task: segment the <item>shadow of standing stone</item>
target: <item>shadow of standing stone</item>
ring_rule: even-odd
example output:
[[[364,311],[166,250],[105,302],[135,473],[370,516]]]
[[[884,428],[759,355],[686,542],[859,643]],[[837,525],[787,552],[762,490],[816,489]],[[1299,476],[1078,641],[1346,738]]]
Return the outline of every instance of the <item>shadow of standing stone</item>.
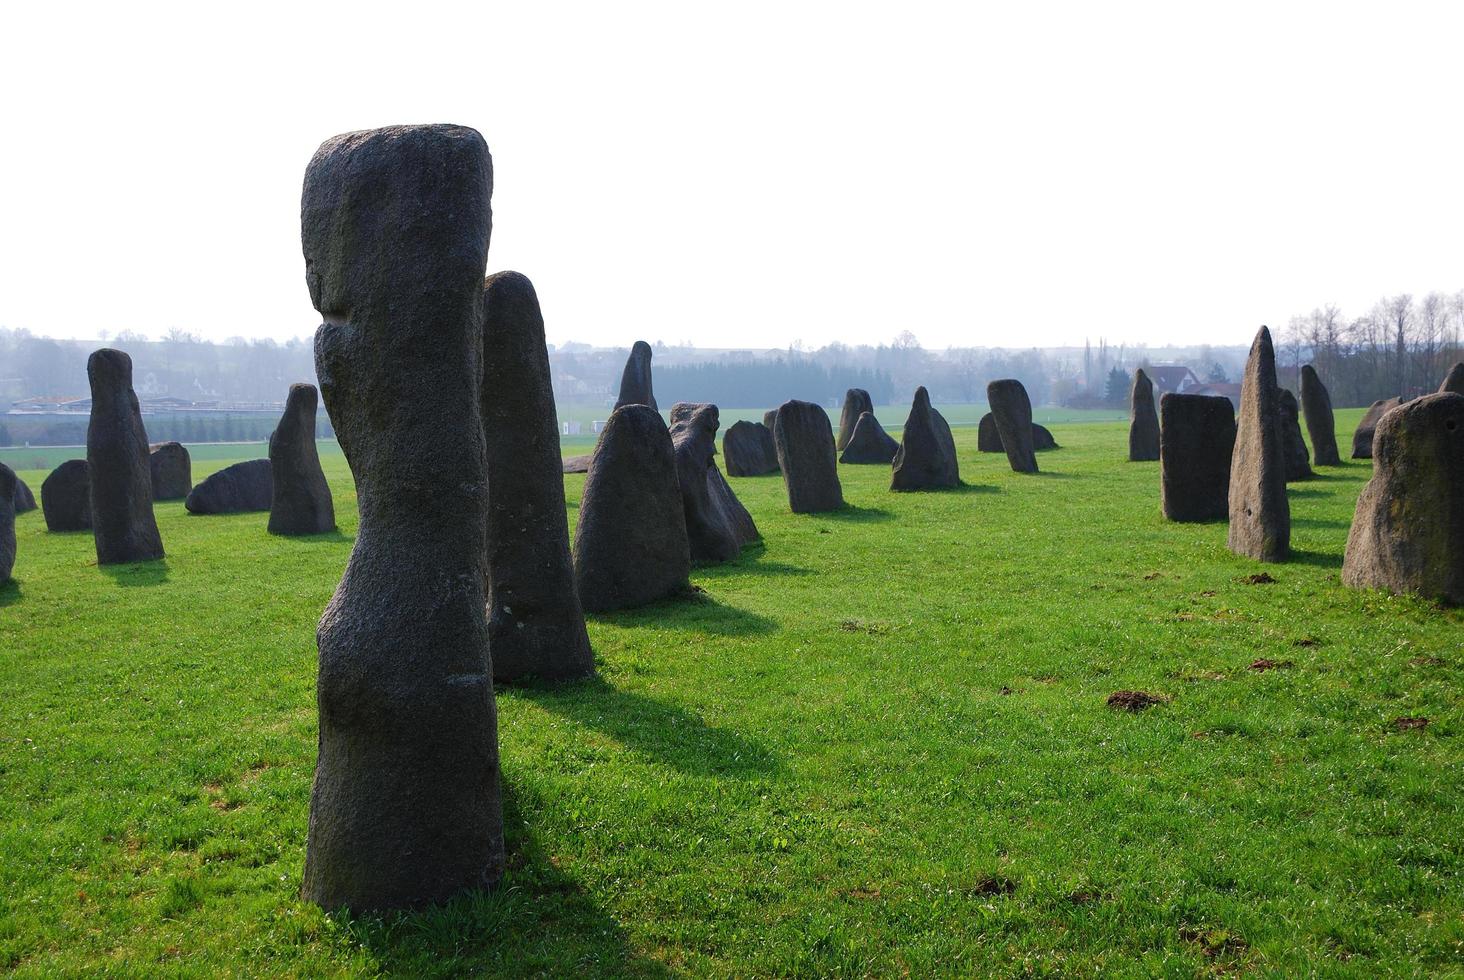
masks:
[[[1161,427],[1160,431],[1161,493],[1162,512],[1167,519],[1180,522],[1207,522],[1227,519],[1231,461],[1236,437],[1236,428],[1233,409],[1227,397],[1166,393],[1160,399]]]
[[[1034,449],[1032,413],[1029,397],[1023,385],[1015,379],[1003,379],[988,383],[988,400],[998,434],[1012,470],[1021,473],[1037,473],[1038,469]]]
[[[1286,466],[1282,433],[1280,389],[1276,379],[1274,351],[1268,327],[1262,326],[1253,341],[1243,377],[1235,447],[1232,456],[1228,505],[1229,517],[1228,546],[1234,553],[1266,562],[1283,562],[1289,554],[1290,515],[1286,487]]]
[[[1300,386],[1302,411],[1311,440],[1313,456],[1317,466],[1341,466],[1341,461],[1335,435],[1335,418],[1329,393],[1312,365],[1302,367]]]
[[[659,411],[653,392],[651,369],[652,349],[645,341],[637,341],[633,345],[623,372],[619,394],[615,408],[635,404],[646,405],[654,411]]]
[[[320,464],[316,443],[316,415],[318,395],[314,385],[297,383],[290,387],[284,412],[269,442],[269,458],[271,466],[271,501],[268,532],[276,535],[293,536],[327,533],[336,529],[332,496]]]
[[[78,459],[65,461],[54,469],[42,483],[41,499],[43,514],[48,530],[52,532],[71,532],[91,529],[90,476],[87,461]]]
[[[828,417],[821,405],[790,399],[775,412],[774,438],[791,510],[795,513],[816,513],[838,509],[843,506],[842,488],[838,477],[834,434]]]
[[[153,495],[148,443],[132,381],[132,361],[125,352],[103,348],[90,355],[87,367],[92,399],[87,445],[92,523],[99,565],[149,561],[164,557],[164,549],[152,509]]]
[[[1131,388],[1130,403],[1129,461],[1154,461],[1160,458],[1159,420],[1155,407],[1152,382],[1141,368],[1135,371]]]

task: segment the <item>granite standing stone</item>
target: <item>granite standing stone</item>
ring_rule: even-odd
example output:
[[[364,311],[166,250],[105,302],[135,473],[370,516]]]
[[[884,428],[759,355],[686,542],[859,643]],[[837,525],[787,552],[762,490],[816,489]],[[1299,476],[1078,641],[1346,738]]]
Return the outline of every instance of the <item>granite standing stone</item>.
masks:
[[[1167,519],[1183,523],[1227,520],[1231,461],[1236,437],[1236,428],[1233,409],[1227,397],[1166,393],[1160,399],[1161,427],[1160,431],[1161,495],[1162,512]]]
[[[265,511],[271,510],[273,500],[273,467],[270,459],[256,459],[233,464],[210,475],[192,489],[185,500],[185,508],[191,515],[213,515]]]
[[[778,456],[776,422],[777,409],[765,411],[763,419],[763,425],[768,431],[773,440],[775,461]],[[779,467],[781,470],[781,463]]]
[[[154,500],[184,499],[192,489],[190,456],[186,448],[176,441],[151,445],[149,457],[150,475]]]
[[[1269,330],[1263,325],[1253,342],[1243,376],[1235,446],[1232,456],[1228,501],[1229,517],[1228,547],[1235,553],[1265,562],[1283,562],[1289,555],[1289,504],[1285,487],[1287,474],[1280,393],[1276,377],[1274,351]]]
[[[105,348],[91,353],[87,367],[92,399],[87,445],[92,522],[98,565],[104,565],[155,560],[164,557],[164,549],[152,509],[153,495],[148,443],[132,381],[132,361],[125,352]]]
[[[302,241],[310,297],[323,320],[315,336],[315,358],[321,393],[357,487],[360,524],[349,562],[318,627],[319,751],[312,790],[302,896],[327,908],[378,910],[419,907],[498,882],[505,863],[495,703],[488,654],[485,577],[487,471],[480,407],[482,376],[482,295],[491,224],[492,166],[487,146],[478,132],[462,126],[397,126],[336,136],[323,144],[307,167],[301,205]]]
[[[1454,364],[1445,377],[1439,389],[1439,393],[1452,393],[1464,395],[1464,361]]]
[[[840,453],[847,447],[861,416],[865,413],[873,414],[872,398],[866,390],[858,388],[849,388],[847,392],[842,407],[836,449]]]
[[[651,368],[652,349],[645,341],[636,341],[632,348],[623,372],[619,395],[615,408],[636,404],[646,405],[652,409],[659,411],[653,392]]]
[[[316,440],[317,391],[314,385],[299,383],[291,385],[282,417],[269,441],[269,459],[271,470],[271,497],[268,533],[286,536],[311,535],[332,532],[336,528],[332,495],[319,461]]]
[[[988,383],[988,399],[1002,445],[1013,471],[1024,473],[1037,473],[1038,468],[1035,456],[1031,404],[1024,386],[1016,379],[1004,379]]]
[[[674,451],[668,430],[659,413],[645,405],[631,404],[615,410],[602,430],[584,485],[574,539],[574,560],[577,589],[585,611],[601,612],[644,605],[683,592],[689,584],[690,562],[689,544]]]
[[[1400,397],[1394,397],[1373,402],[1364,415],[1354,433],[1351,455],[1353,459],[1373,459],[1373,441],[1376,428],[1381,419],[1390,411],[1403,403]]]
[[[863,412],[855,424],[853,434],[840,456],[840,462],[848,464],[872,464],[889,465],[895,460],[901,445],[886,432],[871,412]]]
[[[977,447],[979,452],[988,453],[1003,453],[1004,449],[1002,445],[1000,434],[997,429],[995,419],[991,412],[987,412],[981,417],[978,424],[978,438]]]
[[[92,529],[89,469],[86,460],[73,459],[63,462],[52,471],[42,483],[41,496],[43,515],[49,532],[68,532]]]
[[[1032,427],[1033,449],[1037,451],[1054,450],[1060,448],[1049,430],[1039,424],[1034,423]]]
[[[36,499],[28,485],[17,476],[13,496],[13,503],[16,514],[25,513],[37,509]]]
[[[927,389],[921,385],[916,391],[902,434],[902,440],[893,462],[891,491],[933,490],[957,487],[960,483],[954,440],[948,425],[941,414],[931,405]]]
[[[1136,369],[1133,378],[1130,400],[1129,461],[1151,461],[1160,459],[1159,421],[1155,406],[1152,383],[1142,369]]]
[[[1313,479],[1314,474],[1310,465],[1310,453],[1301,432],[1299,405],[1295,396],[1287,389],[1281,388],[1279,392],[1280,421],[1287,483]]]
[[[777,472],[778,468],[776,452],[771,431],[762,423],[739,421],[732,424],[723,436],[722,452],[728,475],[740,477],[755,476]]]
[[[719,426],[719,413],[715,404],[677,403],[671,410],[670,436],[674,451],[691,561],[696,562],[719,562],[736,560],[745,544],[759,537],[750,517],[725,482],[715,464],[715,436]],[[744,537],[751,526],[751,538]]]
[[[1333,466],[1342,465],[1335,435],[1335,420],[1329,393],[1312,365],[1302,367],[1300,385],[1301,405],[1307,429],[1311,438],[1313,458],[1318,466]]]
[[[842,488],[838,477],[835,444],[832,427],[827,414],[820,405],[791,399],[778,408],[775,418],[774,438],[791,510],[795,513],[814,513],[834,510],[843,507]]]
[[[1341,581],[1353,588],[1380,588],[1396,593],[1410,593],[1456,605],[1464,604],[1464,394],[1438,393],[1413,400],[1385,416],[1377,427],[1373,476],[1359,496],[1346,547]]]
[[[9,581],[12,576],[17,553],[17,540],[15,530],[15,505],[16,487],[18,479],[12,469],[0,462],[0,584]]]
[[[580,454],[563,459],[561,465],[561,474],[582,474],[588,472],[590,462],[593,454]]]
[[[483,287],[483,332],[484,366],[481,407],[488,473],[486,580],[489,652],[495,683],[533,678],[548,682],[592,676],[596,668],[575,583],[569,541],[559,436],[542,313],[533,283],[518,272],[501,272],[488,277]]]

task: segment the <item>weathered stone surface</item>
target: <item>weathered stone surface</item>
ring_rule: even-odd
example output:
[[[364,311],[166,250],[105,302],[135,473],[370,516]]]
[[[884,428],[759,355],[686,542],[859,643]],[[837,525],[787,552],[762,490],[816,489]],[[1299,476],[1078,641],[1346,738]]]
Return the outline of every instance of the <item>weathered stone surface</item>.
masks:
[[[68,460],[56,467],[42,483],[41,496],[43,515],[49,532],[66,532],[90,530],[92,526],[89,469],[86,460]]]
[[[765,411],[764,415],[763,424],[773,438],[774,446],[774,453],[775,461],[778,456],[776,422],[777,409]]]
[[[670,436],[673,446],[691,560],[695,562],[720,562],[737,559],[744,544],[759,538],[750,516],[726,484],[715,464],[715,436],[719,426],[719,412],[715,405],[700,403],[677,403],[671,410]],[[744,537],[751,526],[751,538]]]
[[[1464,604],[1464,395],[1447,392],[1418,398],[1387,414],[1377,425],[1373,476],[1359,496],[1346,548],[1341,580],[1353,588],[1380,588],[1396,593],[1411,593],[1457,605]]]
[[[270,510],[273,502],[272,466],[269,459],[256,459],[233,464],[210,475],[192,489],[185,500],[185,510],[194,515],[216,515]]]
[[[1464,395],[1464,361],[1454,364],[1443,380],[1439,389],[1439,393],[1452,393]]]
[[[827,413],[817,404],[791,399],[777,410],[774,422],[774,440],[791,510],[795,513],[814,513],[837,509],[843,506],[842,488],[838,477],[834,436]]]
[[[321,146],[307,168],[300,210],[308,292],[323,321],[315,336],[315,358],[321,393],[357,487],[361,522],[347,567],[318,627],[319,751],[312,792],[302,896],[330,909],[377,910],[423,906],[499,880],[504,864],[495,704],[488,655],[485,577],[487,471],[479,399],[482,377],[482,292],[491,224],[492,161],[481,135],[466,127],[436,125],[394,127],[333,137]]]
[[[729,475],[740,477],[755,476],[777,472],[778,466],[776,451],[771,431],[763,424],[739,420],[729,427],[722,439],[722,455]]]
[[[290,387],[284,412],[269,441],[269,459],[271,470],[271,497],[268,533],[286,536],[310,535],[330,532],[336,529],[332,495],[318,459],[316,435],[317,390],[312,384],[296,383]]]
[[[1355,459],[1373,459],[1373,441],[1376,428],[1383,416],[1388,412],[1402,404],[1401,397],[1392,398],[1375,401],[1368,409],[1354,432],[1351,457]]]
[[[1228,546],[1235,553],[1265,562],[1283,562],[1289,555],[1289,504],[1286,492],[1286,464],[1280,391],[1277,381],[1273,346],[1269,330],[1263,325],[1254,339],[1243,375],[1235,445],[1232,456],[1228,499],[1229,521]]]
[[[1310,465],[1310,453],[1301,432],[1299,405],[1294,395],[1287,389],[1281,388],[1279,392],[1280,421],[1286,478],[1287,482],[1311,480],[1314,475]]]
[[[1131,387],[1130,404],[1129,461],[1151,461],[1159,459],[1160,451],[1159,422],[1154,400],[1152,383],[1142,369],[1136,369]]]
[[[191,474],[191,459],[187,449],[177,441],[151,445],[149,457],[150,476],[154,500],[184,499],[192,489]]]
[[[848,464],[872,464],[889,465],[895,460],[901,445],[886,432],[872,413],[866,411],[860,415],[855,425],[852,436],[843,450],[839,461]]]
[[[1300,386],[1301,405],[1312,447],[1312,453],[1317,466],[1333,466],[1342,465],[1335,435],[1335,420],[1329,393],[1311,364],[1302,368]]]
[[[1060,448],[1049,430],[1039,424],[1034,423],[1032,427],[1033,449],[1037,451],[1054,450]]]
[[[653,410],[659,410],[653,392],[651,368],[652,349],[645,341],[636,341],[632,348],[623,372],[619,395],[615,408],[633,404],[647,405]]]
[[[949,426],[939,412],[931,406],[927,389],[921,385],[916,390],[911,409],[904,426],[898,452],[893,461],[891,491],[909,491],[953,488],[960,484],[955,445]]]
[[[847,447],[862,414],[866,413],[873,414],[872,398],[866,390],[858,388],[849,388],[847,392],[842,407],[836,449],[840,453]]]
[[[1185,522],[1219,521],[1227,519],[1231,461],[1236,437],[1236,427],[1231,402],[1223,396],[1165,393],[1160,400],[1161,430],[1161,503],[1164,516],[1169,520]]]
[[[574,539],[575,578],[581,602],[585,611],[600,612],[643,605],[682,592],[689,583],[690,551],[675,457],[667,426],[655,409],[634,403],[615,410],[601,432],[582,493]]]
[[[4,464],[0,462],[0,584],[8,581],[12,576],[17,554],[17,540],[15,530],[15,501],[18,479],[13,471]]]
[[[17,476],[13,495],[13,505],[16,514],[25,513],[37,509],[37,503],[31,490],[25,482]]]
[[[562,474],[580,474],[588,472],[590,462],[593,454],[582,454],[569,457],[562,460],[561,467]]]
[[[148,443],[132,381],[132,361],[125,352],[105,348],[91,353],[87,367],[92,399],[87,444],[92,522],[98,565],[146,561],[164,558],[164,549],[152,509],[153,495]]]
[[[568,533],[559,435],[542,314],[531,280],[516,272],[501,272],[487,278],[483,291],[483,334],[484,366],[481,407],[488,475],[486,579],[489,653],[495,682],[517,681],[531,677],[550,682],[593,675],[594,660],[575,583]]]
[[[1023,385],[1015,379],[1004,379],[988,383],[988,400],[998,433],[1011,467],[1015,472],[1034,473],[1038,471],[1034,450],[1033,427],[1030,401]]]
[[[982,416],[978,424],[978,452],[1003,453],[1004,449],[994,416],[989,412]],[[1035,423],[1031,426],[1034,451],[1054,450],[1060,448],[1049,430],[1043,426]]]

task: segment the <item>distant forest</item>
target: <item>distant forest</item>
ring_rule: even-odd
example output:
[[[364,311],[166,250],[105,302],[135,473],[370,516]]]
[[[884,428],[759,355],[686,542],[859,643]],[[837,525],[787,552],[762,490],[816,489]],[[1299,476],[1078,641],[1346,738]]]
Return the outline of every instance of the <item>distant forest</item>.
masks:
[[[846,369],[828,368],[807,360],[787,360],[781,357],[769,361],[670,365],[653,371],[653,382],[658,402],[668,407],[678,401],[709,402],[727,408],[774,407],[793,397],[822,403],[842,398],[847,389],[856,387],[867,390],[875,404],[888,404],[895,399],[894,385],[888,372],[861,368]]]

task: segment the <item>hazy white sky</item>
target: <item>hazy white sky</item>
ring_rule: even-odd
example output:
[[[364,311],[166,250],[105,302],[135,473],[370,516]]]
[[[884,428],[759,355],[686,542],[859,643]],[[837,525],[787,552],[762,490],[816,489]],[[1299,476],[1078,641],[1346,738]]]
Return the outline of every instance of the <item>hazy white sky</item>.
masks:
[[[1464,288],[1464,140],[1459,123],[1464,8],[1450,4],[1037,4],[362,3],[284,7],[114,4],[85,12],[37,2],[6,7],[0,60],[0,325],[63,337],[181,327],[208,337],[310,335],[318,321],[304,287],[297,208],[303,168],[319,142],[337,132],[403,122],[454,122],[478,127],[493,150],[496,178],[490,270],[517,268],[537,283],[550,340],[625,345],[638,338],[719,346],[886,342],[908,328],[927,346],[1080,344],[1085,336],[1134,343],[1247,343],[1256,328],[1331,301],[1358,313],[1384,293]]]

